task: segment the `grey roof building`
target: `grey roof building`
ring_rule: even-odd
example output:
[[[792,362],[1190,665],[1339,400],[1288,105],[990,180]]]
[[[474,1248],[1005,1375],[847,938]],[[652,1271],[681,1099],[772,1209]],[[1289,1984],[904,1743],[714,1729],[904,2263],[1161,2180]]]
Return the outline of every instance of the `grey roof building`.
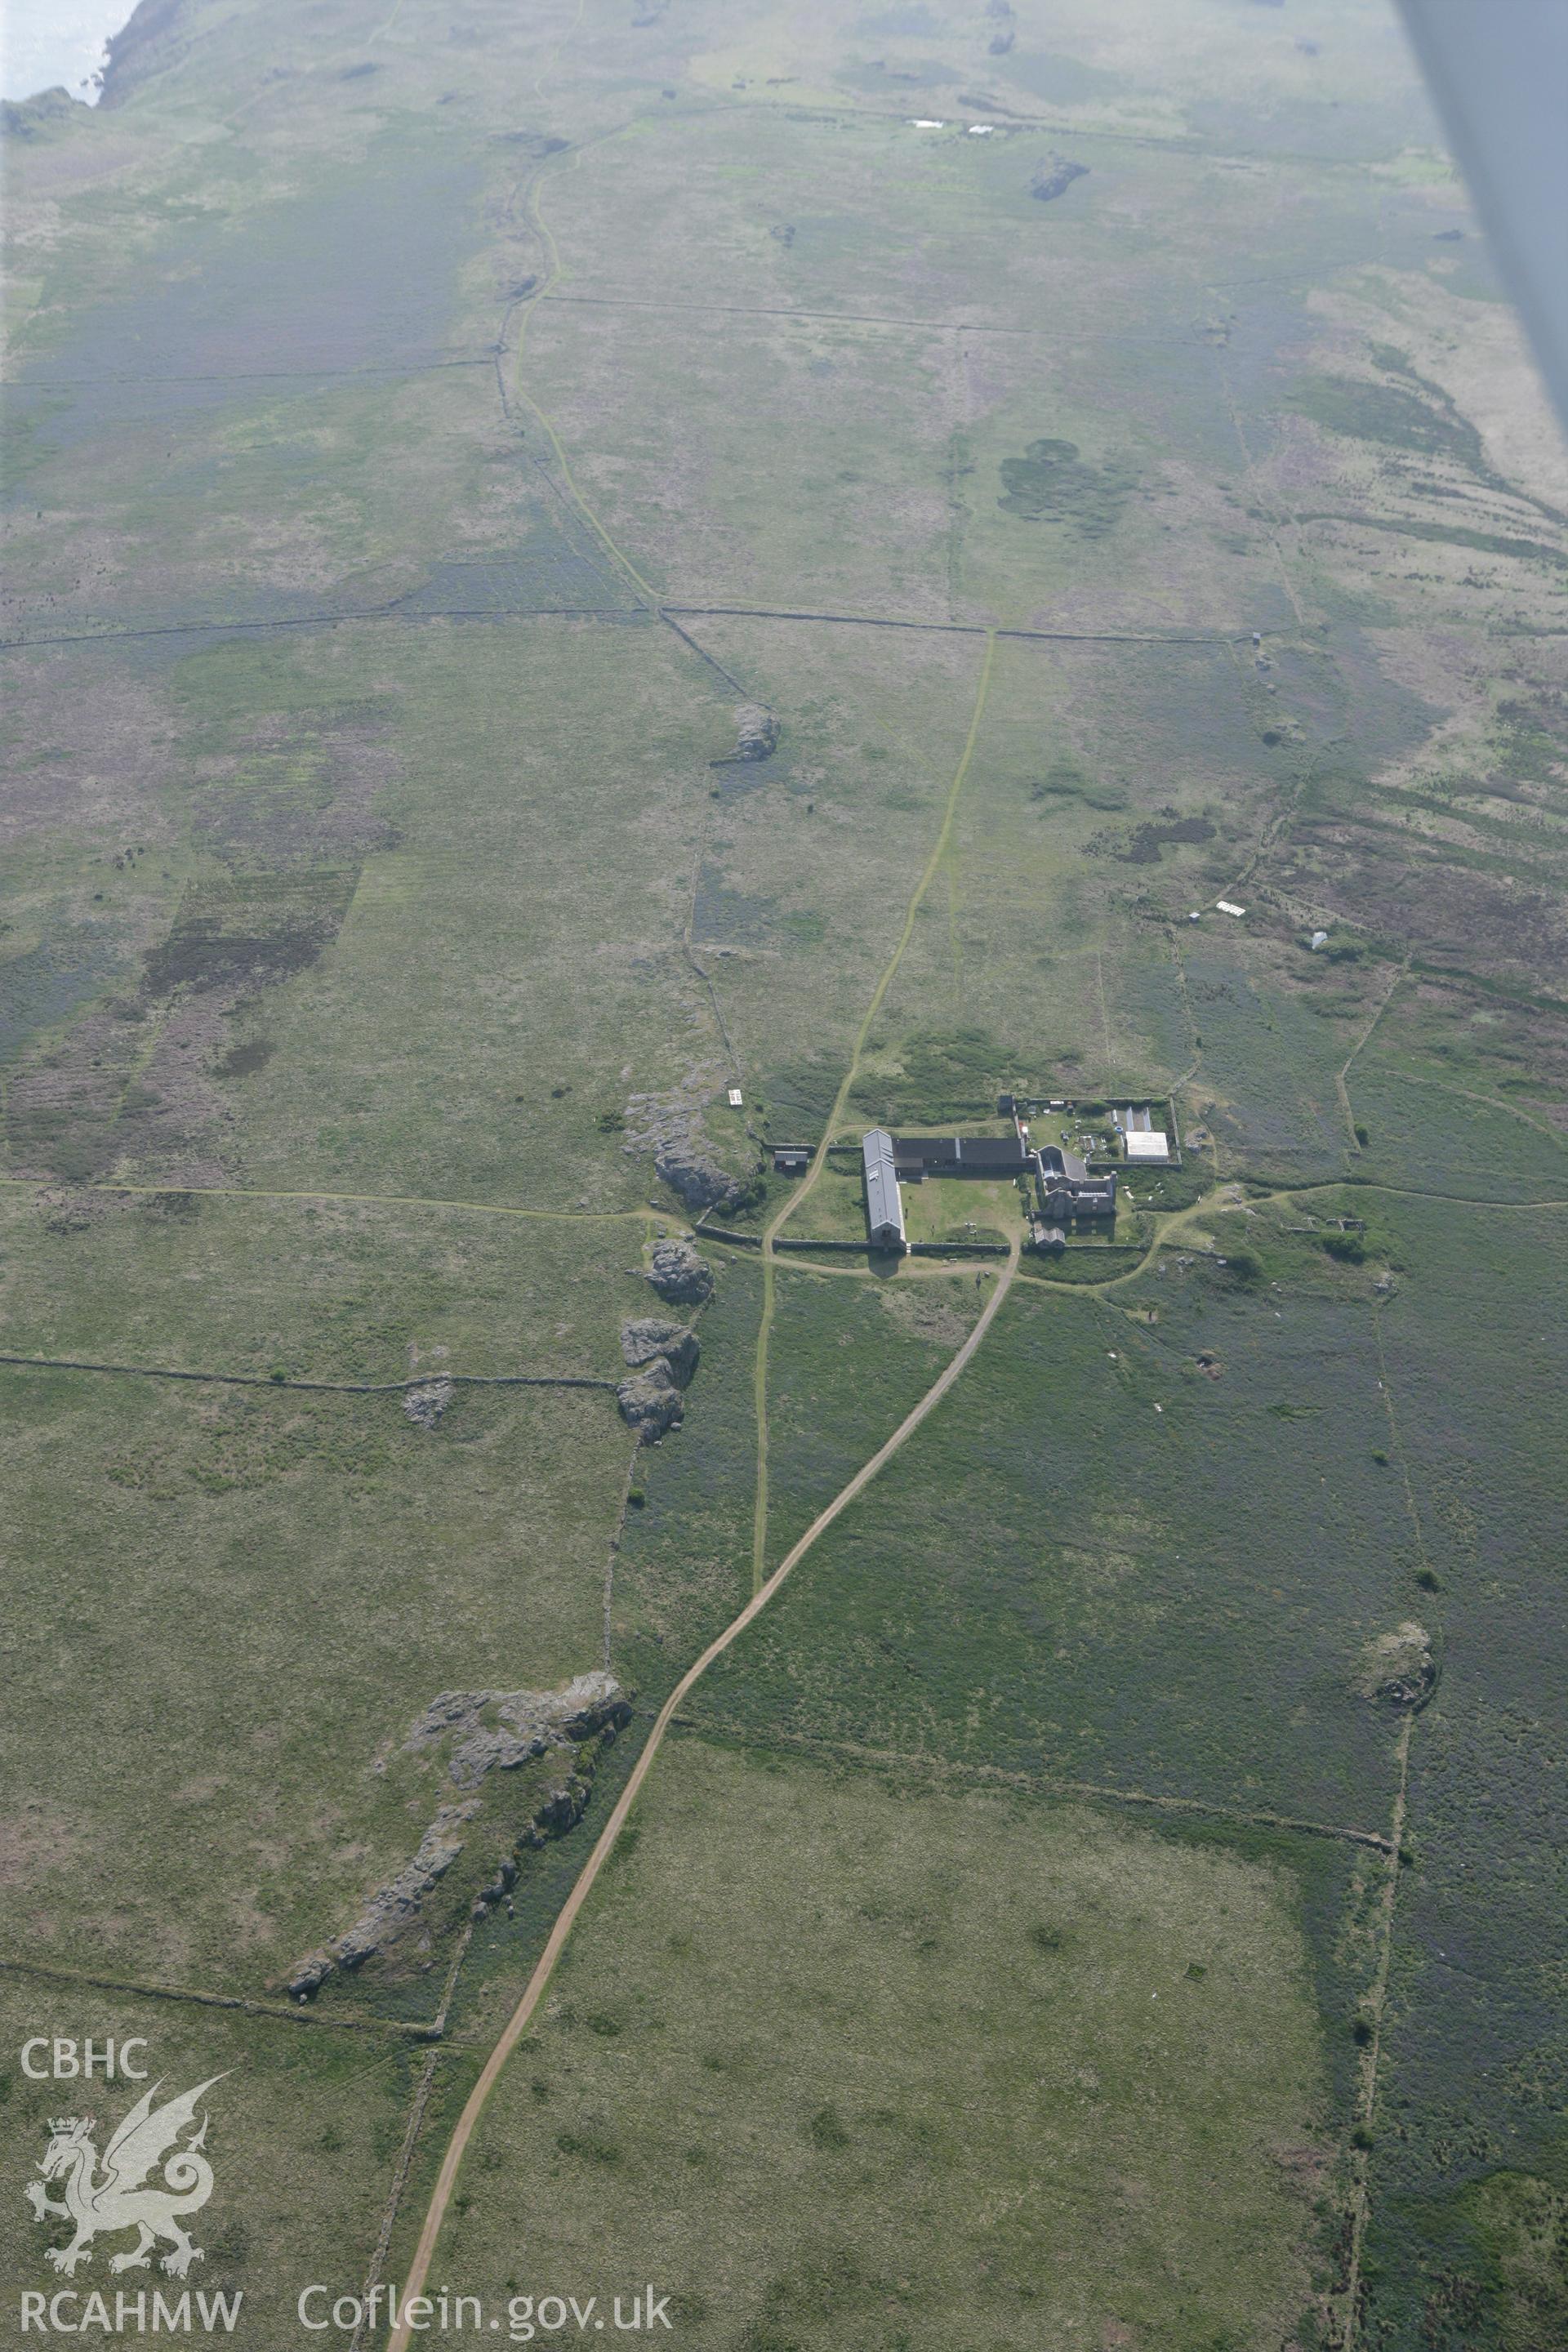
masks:
[[[893,1138],[883,1129],[868,1131],[863,1139],[863,1163],[868,1237],[871,1246],[903,1252],[907,1245],[903,1212],[899,1185]]]
[[[926,1176],[989,1179],[1016,1177],[1026,1173],[1031,1157],[1016,1133],[1004,1137],[898,1137],[891,1139],[898,1174],[906,1181],[921,1181]]]
[[[1115,1216],[1117,1182],[1115,1173],[1091,1174],[1082,1158],[1048,1144],[1033,1155],[1037,1171],[1037,1190],[1041,1213],[1053,1224],[1059,1225],[1074,1216]]]

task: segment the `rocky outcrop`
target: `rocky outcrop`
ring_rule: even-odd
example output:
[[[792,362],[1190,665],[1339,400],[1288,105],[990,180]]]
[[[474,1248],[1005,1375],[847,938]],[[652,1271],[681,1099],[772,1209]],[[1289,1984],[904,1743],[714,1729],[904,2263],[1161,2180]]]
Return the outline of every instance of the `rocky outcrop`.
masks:
[[[1010,0],[988,0],[986,16],[997,23],[1000,28],[991,37],[988,43],[988,54],[993,57],[1006,55],[1013,49],[1016,36],[1014,9]]]
[[[1045,203],[1058,197],[1079,178],[1088,174],[1089,167],[1054,153],[1046,159],[1037,170],[1030,183],[1030,194],[1036,200]]]
[[[745,703],[738,708],[736,714],[737,740],[736,759],[742,761],[758,761],[770,756],[776,747],[780,737],[780,725],[776,717],[762,706]]]
[[[189,53],[195,37],[195,0],[141,0],[121,30],[107,39],[108,62],[103,76],[100,107],[108,110],[117,106],[156,74],[165,71]]]
[[[680,1423],[683,1413],[680,1393],[693,1377],[700,1356],[696,1334],[688,1328],[656,1318],[628,1318],[622,1328],[622,1349],[626,1361],[635,1368],[633,1377],[618,1384],[617,1396],[623,1418],[636,1430],[642,1444],[650,1445]]]
[[[655,1150],[655,1168],[660,1179],[671,1188],[688,1208],[699,1213],[708,1209],[738,1206],[746,1197],[748,1186],[721,1165],[707,1144],[698,1122],[661,1139]]]
[[[423,1900],[460,1855],[466,1840],[460,1831],[477,1810],[476,1803],[441,1808],[426,1832],[413,1858],[394,1878],[373,1895],[360,1916],[344,1935],[300,1963],[289,1979],[289,1991],[299,1999],[310,1996],[337,1968],[352,1971],[384,1949],[417,1918]]]
[[[436,1428],[454,1396],[454,1386],[449,1379],[438,1378],[405,1391],[403,1409],[409,1421],[418,1427],[431,1432]]]
[[[631,1709],[613,1675],[597,1671],[576,1678],[561,1693],[523,1692],[489,1695],[500,1721],[497,1727],[485,1727],[475,1718],[452,1750],[448,1769],[453,1780],[458,1787],[475,1787],[490,1770],[510,1770],[545,1753],[552,1746],[578,1742],[620,1729],[629,1718]]]
[[[489,1770],[512,1770],[544,1752],[552,1741],[498,1727],[475,1730],[455,1748],[449,1763],[450,1777],[459,1788],[476,1788]]]
[[[450,1691],[437,1696],[416,1720],[404,1744],[405,1752],[418,1752],[450,1738],[455,1741],[449,1769],[458,1786],[473,1786],[489,1768],[510,1769],[553,1745],[575,1743],[623,1727],[630,1716],[630,1707],[616,1679],[607,1672],[595,1670],[578,1676],[556,1691]],[[492,1711],[519,1752],[490,1751],[474,1744],[492,1737],[483,1719]],[[492,1762],[474,1768],[482,1754],[490,1754]]]
[[[507,1896],[518,1877],[518,1858],[524,1850],[538,1850],[553,1839],[565,1834],[584,1815],[592,1793],[592,1779],[574,1772],[558,1786],[548,1790],[518,1841],[512,1854],[502,1857],[493,1879],[480,1890],[471,1908],[476,1918]]]
[[[423,1898],[447,1871],[462,1851],[465,1841],[459,1831],[476,1810],[471,1804],[442,1808],[425,1833],[414,1857],[396,1876],[374,1895],[359,1919],[336,1944],[338,1965],[352,1970],[380,1950],[412,1921]]]
[[[625,1113],[627,1153],[650,1150],[658,1174],[693,1213],[736,1208],[750,1200],[759,1178],[755,1170],[747,1177],[734,1176],[721,1163],[709,1142],[702,1121],[705,1106],[712,1098],[721,1073],[711,1065],[692,1064],[680,1085],[660,1095],[633,1095]]]
[[[448,1772],[459,1789],[475,1791],[490,1772],[514,1769],[555,1748],[580,1748],[583,1742],[611,1740],[630,1719],[630,1705],[614,1675],[595,1670],[553,1691],[448,1691],[434,1699],[411,1727],[403,1750],[416,1753],[451,1739]],[[350,1972],[385,1952],[418,1923],[425,1900],[461,1854],[481,1801],[470,1794],[465,1801],[439,1808],[409,1863],[372,1895],[350,1929],[299,1963],[288,1979],[289,1992],[306,2000],[337,1969]],[[502,1897],[516,1880],[516,1853],[564,1833],[583,1815],[591,1793],[592,1769],[579,1752],[579,1767],[543,1790],[492,1883],[479,1893],[476,1911]]]
[[[36,138],[69,122],[74,114],[85,112],[63,85],[54,85],[19,102],[0,101],[0,131],[11,138]]]
[[[1363,1649],[1359,1686],[1363,1696],[1381,1701],[1399,1710],[1412,1710],[1423,1706],[1436,1685],[1438,1669],[1428,1632],[1415,1621],[1406,1621],[1393,1631],[1375,1638]]]
[[[621,1339],[623,1357],[628,1365],[641,1370],[658,1360],[665,1360],[678,1387],[685,1390],[695,1374],[700,1358],[700,1344],[694,1330],[658,1318],[629,1318],[622,1326]]]
[[[713,1293],[712,1270],[688,1239],[676,1239],[658,1241],[652,1250],[647,1278],[660,1297],[672,1304],[695,1305],[705,1302]]]
[[[623,1419],[636,1432],[642,1445],[652,1444],[682,1422],[684,1411],[680,1394],[668,1364],[659,1358],[647,1370],[618,1384],[616,1394]]]

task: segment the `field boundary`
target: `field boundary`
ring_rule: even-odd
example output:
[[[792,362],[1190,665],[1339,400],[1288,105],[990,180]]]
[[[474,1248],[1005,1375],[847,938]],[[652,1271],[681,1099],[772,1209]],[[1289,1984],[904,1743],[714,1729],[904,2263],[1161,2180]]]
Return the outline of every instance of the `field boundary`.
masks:
[[[214,2007],[275,2021],[384,2038],[431,2042],[442,2039],[442,2026],[428,2021],[353,2019],[324,2015],[304,2005],[294,2007],[246,1996],[149,1983],[72,1969],[49,1963],[0,1957],[0,1974],[35,1977],[48,1982],[77,1986],[142,1999]]]
[[[671,602],[659,608],[662,613],[689,618],[724,618],[774,620],[867,627],[931,634],[959,635],[1023,642],[1196,646],[1228,646],[1253,642],[1254,632],[1159,633],[1057,631],[938,620],[794,608],[766,608],[728,605],[692,605]]]
[[[57,1177],[0,1174],[0,1188],[66,1194],[90,1193],[158,1199],[216,1198],[335,1203],[353,1206],[406,1207],[564,1223],[682,1222],[676,1211],[665,1212],[650,1204],[613,1210],[547,1209],[510,1203],[474,1202],[452,1198],[391,1195],[303,1187],[266,1188],[237,1185],[197,1185],[175,1182],[96,1181],[80,1185]]]
[[[1342,2352],[1351,2352],[1360,2332],[1363,2252],[1371,2210],[1371,2126],[1375,2114],[1382,2039],[1391,1969],[1409,1782],[1409,1759],[1415,1717],[1408,1713],[1402,1723],[1398,1747],[1399,1778],[1392,1815],[1392,1831],[1382,1899],[1382,1931],[1378,1961],[1367,2000],[1372,2038],[1363,2053],[1356,2111],[1361,2145],[1352,2137],[1351,2231],[1342,2295]]]
[[[407,2123],[382,2216],[381,2227],[362,2286],[363,2309],[349,2342],[347,2352],[360,2352],[374,2324],[370,2315],[372,2293],[381,2281],[398,2210],[413,2161],[441,2053],[433,2049],[428,2054],[410,2103]]]
[[[417,1391],[438,1381],[455,1386],[543,1387],[616,1391],[617,1381],[595,1376],[525,1374],[505,1375],[477,1375],[437,1370],[400,1381],[386,1382],[357,1382],[122,1364],[71,1359],[35,1358],[0,1353],[0,1366],[30,1370],[58,1370],[220,1385],[241,1385],[280,1390],[361,1395],[384,1395]]]
[[[422,2294],[464,2154],[495,2083],[533,2017],[584,1904],[615,1846],[682,1701],[711,1665],[765,1607],[819,1537],[862,1492],[942,1399],[972,1359],[1008,1294],[1019,1255],[1016,1247],[973,1329],[919,1402],[799,1538],[770,1577],[679,1678],[657,1716],[613,1810],[562,1907],[521,1998],[480,2073],[448,2143],[408,2273],[405,2291],[405,2314],[389,2339],[388,2352],[407,2352],[411,2333],[405,2305]]]
[[[1391,1840],[1382,1832],[1188,1798],[1011,1770],[1005,1768],[894,1749],[885,1749],[801,1733],[756,1731],[730,1719],[694,1712],[676,1716],[671,1726],[676,1731],[761,1750],[784,1747],[827,1759],[841,1757],[867,1766],[912,1771],[932,1779],[946,1778],[1002,1784],[1026,1792],[1195,1814],[1351,1843],[1384,1853],[1393,1851]]]
[[[391,605],[323,612],[290,616],[188,619],[169,623],[0,639],[0,653],[70,645],[121,644],[164,637],[237,633],[259,634],[382,622],[410,625],[443,619],[494,621],[575,618],[626,623],[657,617],[651,608],[631,605],[500,606],[425,606],[414,614],[398,610],[402,599]]]

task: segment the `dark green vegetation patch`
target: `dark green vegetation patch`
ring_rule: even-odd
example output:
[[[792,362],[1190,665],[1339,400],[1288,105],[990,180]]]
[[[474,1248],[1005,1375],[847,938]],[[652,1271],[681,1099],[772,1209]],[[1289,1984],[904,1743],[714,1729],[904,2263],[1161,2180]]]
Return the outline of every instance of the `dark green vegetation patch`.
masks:
[[[1335,434],[1430,457],[1447,457],[1470,468],[1479,470],[1483,460],[1479,434],[1449,402],[1394,384],[1325,374],[1299,383],[1289,398],[1297,411]]]
[[[1021,456],[1004,460],[1001,468],[1003,490],[998,503],[1005,512],[1026,520],[1060,522],[1088,540],[1105,536],[1114,528],[1137,478],[1130,468],[1112,459],[1100,466],[1082,457],[1077,443],[1048,437],[1033,440]]]

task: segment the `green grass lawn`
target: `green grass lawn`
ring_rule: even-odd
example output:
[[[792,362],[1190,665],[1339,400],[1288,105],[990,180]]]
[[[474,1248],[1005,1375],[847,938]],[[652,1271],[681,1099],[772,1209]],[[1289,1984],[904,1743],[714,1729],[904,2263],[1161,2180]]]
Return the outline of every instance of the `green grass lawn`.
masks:
[[[1356,1694],[1362,1645],[1406,1612],[1415,1563],[1402,1488],[1376,1462],[1379,1364],[1367,1314],[1327,1297],[1238,1297],[1225,1277],[1177,1272],[1140,1286],[1162,1316],[1151,1328],[1110,1305],[1020,1284],[980,1354],[916,1440],[825,1536],[770,1610],[711,1672],[705,1704],[762,1734],[768,1727],[1324,1820],[1342,1827],[1385,1828],[1392,1794],[1392,1726]]]
[[[15,2059],[7,2071],[5,2110],[16,2187],[0,2210],[0,2258],[16,2294],[74,2293],[84,2300],[60,2308],[74,2323],[96,2290],[113,2321],[116,2294],[145,2294],[145,2326],[152,2332],[156,2293],[176,2309],[181,2294],[241,2296],[233,2339],[265,2352],[284,2352],[300,2340],[296,2302],[302,2288],[319,2280],[334,2294],[357,2292],[376,2238],[426,2051],[404,2037],[319,2030],[282,2018],[247,2018],[222,2009],[136,1999],[103,1987],[9,1977],[0,1991],[5,2031],[14,2052],[37,2033],[82,2044],[142,2040],[132,2060],[149,2079],[104,2081],[101,2053],[95,2079],[29,2080]],[[217,2077],[199,2110],[208,2117],[204,2149],[215,2177],[210,2200],[184,2223],[205,2258],[179,2280],[154,2266],[170,2249],[161,2242],[151,2268],[111,2276],[110,2258],[134,2250],[135,2239],[122,2231],[99,2236],[85,2267],[68,2280],[45,2263],[45,2248],[66,2244],[70,2228],[54,2218],[40,2225],[24,2201],[21,2186],[45,2155],[53,2116],[92,2114],[100,2161],[115,2127],[142,2093],[161,2084],[154,2106]],[[438,2056],[432,2111],[447,2113],[452,2060]],[[105,1953],[89,1943],[72,1955],[85,1975],[104,1971]],[[48,2050],[30,2055],[33,2067],[52,2063]]]
[[[994,1244],[1010,1239],[1021,1223],[1021,1200],[1015,1184],[936,1178],[902,1187],[908,1234],[910,1241],[953,1243],[971,1239]]]
[[[1269,1867],[1175,1845],[1088,1811],[910,1780],[889,1784],[783,1756],[683,1739],[658,1771],[636,1838],[594,1898],[537,2025],[500,2084],[471,2153],[441,2257],[455,2275],[541,2291],[573,2279],[579,2295],[653,2279],[695,2344],[904,2347],[1039,2340],[1099,2347],[1117,2329],[1174,2347],[1273,2346],[1310,2303],[1319,2229],[1312,2200],[1330,2159],[1323,2073],[1289,1879]]]
[[[653,1136],[692,1129],[742,1178],[762,1138],[819,1139],[974,743],[939,860],[865,1038],[842,1131],[989,1122],[996,1094],[1175,1099],[1188,1166],[1131,1186],[1171,1210],[1226,1187],[1133,1282],[1120,1249],[1028,1265],[965,1378],[701,1688],[702,1739],[676,1743],[476,2152],[451,2247],[495,2286],[539,2263],[668,2279],[692,2341],[747,2352],[846,2344],[1232,2352],[1310,2342],[1321,2236],[1380,1953],[1376,1854],[1260,1817],[1387,1830],[1399,1718],[1365,1693],[1368,1646],[1419,1616],[1440,1678],[1415,1727],[1371,2167],[1367,2352],[1532,2352],[1561,2338],[1563,1989],[1559,1961],[1561,1211],[1568,1066],[1559,441],[1393,19],[1369,0],[1321,0],[1313,19],[1164,0],[955,11],[763,5],[346,15],[189,0],[176,25],[143,10],[100,106],[23,116],[7,168],[16,362],[0,882],[0,1350],[256,1376],[255,1388],[5,1370],[7,1698],[0,1958],[252,1993],[337,1928],[418,1840],[437,1777],[396,1745],[438,1690],[552,1683],[609,1654],[640,1710],[587,1815],[474,1935],[399,2230],[404,2251],[464,2078],[506,2012],[652,1707],[751,1591],[761,1265],[723,1244],[682,1431],[637,1459],[608,1393],[462,1388],[432,1433],[396,1398],[311,1394],[285,1381],[616,1370],[648,1238],[688,1219],[654,1171]],[[163,2010],[174,2071],[236,2064],[213,2146],[247,2147],[255,2193],[213,2217],[265,2347],[293,2344],[276,2251],[353,2287],[367,2258],[411,2090],[405,2056],[322,2022],[432,2006],[469,1888],[456,1878],[433,1945],[395,1982],[328,1990],[308,2027]],[[825,1252],[818,1273],[781,1256],[768,1378],[771,1562],[878,1446],[961,1344],[984,1287]],[[1016,1227],[1008,1189],[931,1183],[905,1196],[917,1236]],[[859,1170],[831,1162],[789,1234],[860,1240]],[[779,721],[767,759],[734,761],[741,699]],[[465,1870],[531,1789],[491,1790]],[[23,2277],[40,2270],[13,2183],[0,2198]]]
[[[3,1374],[11,1436],[5,1518],[13,1577],[6,1773],[15,1800],[49,1825],[5,1889],[7,1954],[72,1961],[87,1944],[103,1966],[131,1976],[252,1992],[357,1916],[363,1898],[406,1861],[442,1796],[384,1768],[427,1703],[444,1689],[546,1687],[602,1663],[604,1580],[630,1443],[609,1396],[542,1391],[462,1391],[433,1434],[410,1424],[397,1398],[324,1397],[13,1370]],[[58,1702],[61,1675],[76,1696],[68,1711]]]

